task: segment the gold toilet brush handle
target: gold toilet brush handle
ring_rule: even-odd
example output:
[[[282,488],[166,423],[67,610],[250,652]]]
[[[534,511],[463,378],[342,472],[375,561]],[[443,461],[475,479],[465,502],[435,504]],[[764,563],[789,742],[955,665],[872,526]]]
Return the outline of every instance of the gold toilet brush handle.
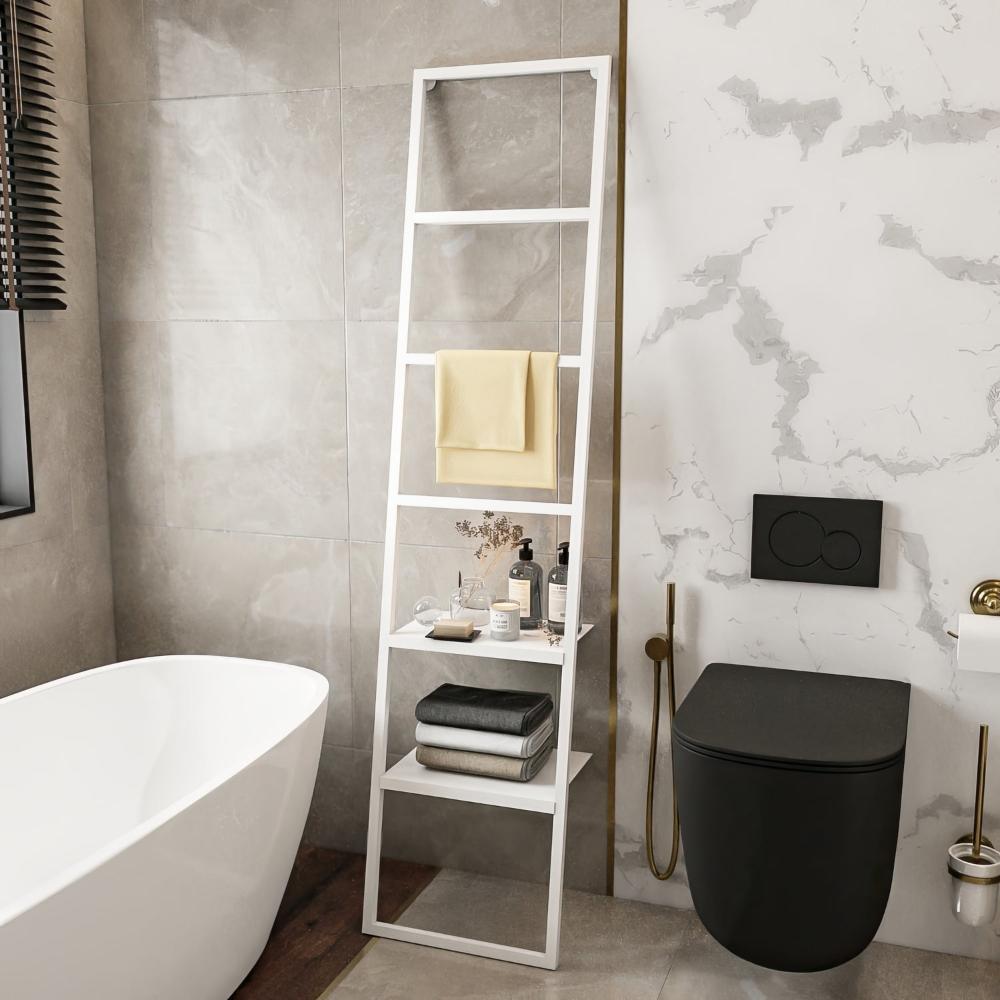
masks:
[[[973,846],[973,857],[978,859],[981,855],[986,771],[988,750],[989,732],[989,725],[981,725],[980,728],[977,779],[974,819]]]

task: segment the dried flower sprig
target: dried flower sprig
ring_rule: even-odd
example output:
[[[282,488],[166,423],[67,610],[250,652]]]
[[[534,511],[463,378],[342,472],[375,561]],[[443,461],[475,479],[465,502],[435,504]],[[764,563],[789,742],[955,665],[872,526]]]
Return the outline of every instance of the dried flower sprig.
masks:
[[[483,511],[481,524],[473,524],[467,519],[456,523],[456,530],[462,537],[479,540],[480,544],[473,555],[480,565],[480,575],[484,578],[488,577],[501,557],[517,547],[524,533],[524,526],[511,522],[506,515],[497,516],[493,511]]]
[[[555,632],[546,620],[540,625],[541,630],[546,637],[550,647],[560,645],[562,641],[563,636]]]

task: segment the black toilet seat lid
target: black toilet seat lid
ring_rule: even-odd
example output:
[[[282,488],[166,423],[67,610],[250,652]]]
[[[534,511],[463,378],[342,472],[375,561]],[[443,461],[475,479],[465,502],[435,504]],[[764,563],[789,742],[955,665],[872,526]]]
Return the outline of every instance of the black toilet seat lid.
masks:
[[[884,766],[902,757],[906,742],[910,685],[899,681],[735,664],[715,663],[708,665],[677,711],[672,730],[680,743],[720,756],[786,765],[836,769]]]

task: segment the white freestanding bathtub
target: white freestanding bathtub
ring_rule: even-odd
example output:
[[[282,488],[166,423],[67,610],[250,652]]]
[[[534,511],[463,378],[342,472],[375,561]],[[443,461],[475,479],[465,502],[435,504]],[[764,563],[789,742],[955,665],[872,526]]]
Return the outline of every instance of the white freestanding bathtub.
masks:
[[[211,656],[172,656],[121,663],[75,675],[0,700],[0,997],[4,1000],[226,1000],[253,966],[265,945],[299,844],[315,782],[324,726],[328,682],[316,672],[288,665]]]

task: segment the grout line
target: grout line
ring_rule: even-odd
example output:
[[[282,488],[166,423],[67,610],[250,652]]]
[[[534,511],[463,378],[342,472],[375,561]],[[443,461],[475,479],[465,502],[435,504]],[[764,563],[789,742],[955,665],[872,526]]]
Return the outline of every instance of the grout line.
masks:
[[[290,95],[352,90],[360,91],[383,88],[410,89],[412,82],[346,85],[341,82],[335,85],[332,84],[310,87],[264,90],[239,91],[171,96],[149,96],[149,85],[146,81],[147,96],[122,100],[90,102],[88,106],[97,108],[116,107],[140,104],[152,104],[264,97],[277,97]]]

